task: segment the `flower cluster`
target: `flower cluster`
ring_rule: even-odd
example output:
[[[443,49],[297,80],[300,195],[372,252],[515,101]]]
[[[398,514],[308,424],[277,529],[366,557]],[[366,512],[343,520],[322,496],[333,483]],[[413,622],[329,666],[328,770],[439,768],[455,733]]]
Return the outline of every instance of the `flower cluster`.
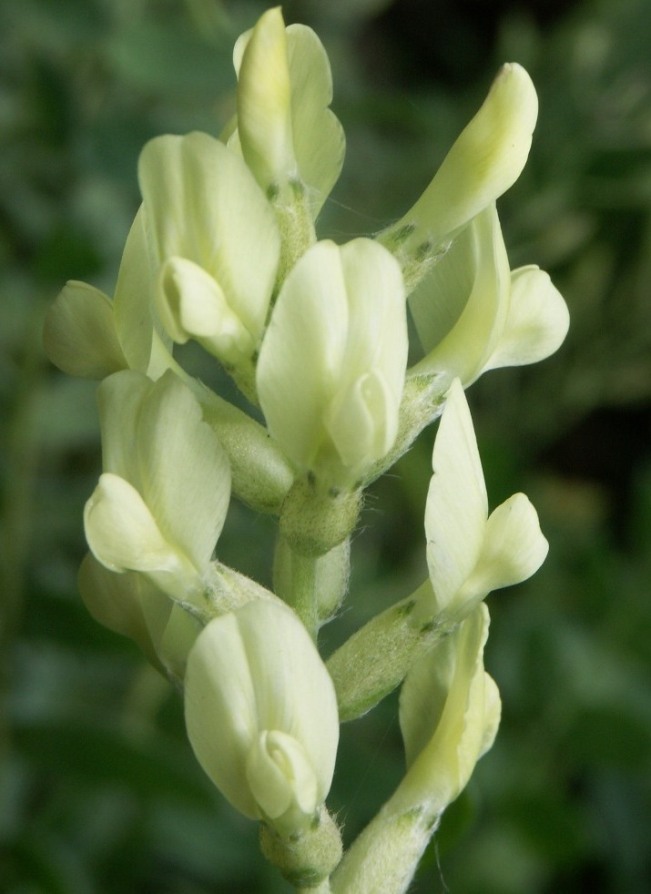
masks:
[[[142,203],[128,236],[113,298],[84,283],[68,282],[47,315],[44,340],[49,358],[65,372],[98,379],[104,469],[83,513],[89,552],[78,578],[84,602],[99,621],[136,641],[150,661],[183,691],[188,738],[203,769],[236,809],[263,824],[262,850],[296,886],[344,892],[404,891],[442,812],[465,786],[479,757],[491,746],[499,723],[500,697],[482,662],[488,627],[487,593],[526,579],[541,565],[548,549],[534,507],[518,493],[490,512],[465,388],[491,368],[535,362],[557,350],[567,332],[568,314],[562,297],[538,267],[510,268],[494,202],[518,178],[527,158],[537,114],[536,92],[527,73],[516,63],[502,67],[483,105],[458,138],[423,195],[403,217],[373,238],[357,238],[340,245],[316,238],[315,219],[339,176],[344,156],[344,130],[331,110],[332,80],[326,52],[311,28],[285,25],[279,8],[268,10],[235,44],[236,114],[219,138],[202,133],[157,137],[143,148],[138,169]],[[358,631],[324,663],[317,646],[318,629],[335,614],[347,592],[351,537],[365,490],[440,415],[424,523],[429,579]],[[342,859],[339,831],[324,806],[335,768],[340,720],[354,719],[398,685],[407,771],[395,793]],[[279,518],[273,592],[219,562],[214,554],[232,496]],[[243,396],[238,407],[188,375],[174,356],[174,346],[193,339],[230,375]],[[408,319],[418,336],[420,357],[409,366]]]

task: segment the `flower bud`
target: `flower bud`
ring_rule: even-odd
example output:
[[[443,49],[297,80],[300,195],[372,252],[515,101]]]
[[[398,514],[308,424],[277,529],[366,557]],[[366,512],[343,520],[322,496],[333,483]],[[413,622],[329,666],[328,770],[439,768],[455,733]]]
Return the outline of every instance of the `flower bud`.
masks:
[[[317,243],[298,262],[285,281],[279,295],[261,349],[257,367],[257,389],[270,432],[296,464],[333,489],[350,489],[370,466],[389,451],[396,437],[407,354],[407,327],[403,285],[398,265],[388,252],[370,239],[357,239],[340,247],[329,241]]]
[[[237,94],[237,115],[239,139],[244,159],[262,187],[267,190],[298,178],[298,167],[294,153],[291,114],[291,91],[288,65],[285,26],[280,8],[276,7],[265,12],[252,30],[239,39],[235,48],[235,59],[239,82]]]
[[[138,373],[125,371],[108,378],[100,387],[100,414],[105,472],[84,510],[86,535],[93,554],[106,567],[114,571],[139,571],[149,575],[159,587],[175,598],[183,599],[200,586],[224,521],[230,494],[230,476],[227,459],[214,433],[202,419],[199,405],[189,390],[170,371],[155,383]]]
[[[307,26],[295,24],[285,28],[281,11],[279,6],[264,13],[254,28],[240,37],[235,46],[234,62],[238,77],[237,106],[237,132],[228,145],[239,146],[247,163],[261,186],[272,199],[281,198],[288,184],[300,183],[305,191],[312,218],[316,217],[340,173],[344,155],[344,134],[340,123],[329,108],[332,98],[332,77],[327,54],[317,35]]]
[[[234,807],[250,818],[265,820],[285,835],[301,833],[307,829],[328,793],[333,775],[339,728],[334,687],[310,636],[292,611],[278,602],[254,601],[235,611],[211,621],[200,634],[190,654],[185,683],[185,714],[189,740],[203,769]]]
[[[171,337],[180,343],[194,337],[229,368],[250,364],[263,332],[279,260],[280,242],[277,226],[270,206],[241,158],[217,140],[203,133],[193,133],[183,137],[167,135],[151,140],[142,151],[139,166],[139,176],[158,275],[157,300],[160,315]]]

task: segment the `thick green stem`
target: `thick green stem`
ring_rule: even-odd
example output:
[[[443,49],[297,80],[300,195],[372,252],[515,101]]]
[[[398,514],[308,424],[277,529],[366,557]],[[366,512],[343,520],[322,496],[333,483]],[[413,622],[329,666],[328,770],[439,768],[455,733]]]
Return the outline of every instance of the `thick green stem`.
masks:
[[[315,641],[318,629],[317,578],[316,560],[310,557],[306,557],[295,554],[293,564],[293,585],[292,589],[293,607],[305,625]]]
[[[295,610],[315,640],[320,626],[334,615],[345,596],[348,584],[350,551],[348,539],[322,556],[307,556],[295,551],[286,539],[279,533],[274,560],[274,592]]]
[[[316,640],[318,630],[317,577],[317,557],[305,556],[296,552],[283,536],[279,534],[275,550],[273,576],[275,593],[294,609],[313,639]]]

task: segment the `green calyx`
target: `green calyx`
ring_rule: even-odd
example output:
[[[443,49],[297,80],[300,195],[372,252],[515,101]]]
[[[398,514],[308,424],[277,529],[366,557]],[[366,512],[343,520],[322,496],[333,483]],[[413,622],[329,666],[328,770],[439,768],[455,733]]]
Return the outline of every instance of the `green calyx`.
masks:
[[[298,889],[315,888],[331,875],[341,860],[343,851],[340,832],[336,824],[324,807],[315,816],[313,823],[304,833],[297,837],[283,837],[270,826],[262,824],[260,828],[260,842],[262,851],[267,860],[277,867],[286,879]]]
[[[302,555],[315,557],[323,555],[336,547],[349,537],[356,525],[362,503],[362,492],[357,490],[339,492],[333,489],[323,491],[316,480],[309,475],[295,481],[288,493],[282,507],[280,519],[280,531],[294,551]]]

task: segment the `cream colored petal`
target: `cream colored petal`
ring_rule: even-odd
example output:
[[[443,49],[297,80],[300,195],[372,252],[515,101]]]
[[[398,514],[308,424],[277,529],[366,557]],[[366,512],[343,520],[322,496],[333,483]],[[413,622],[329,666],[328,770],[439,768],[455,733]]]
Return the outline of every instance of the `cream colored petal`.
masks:
[[[518,63],[507,63],[501,68],[481,108],[456,140],[431,183],[411,210],[403,219],[403,223],[412,223],[435,244],[450,236],[506,191],[518,178],[527,160],[539,108],[536,92],[528,73]]]
[[[259,728],[285,732],[301,743],[315,771],[319,803],[325,799],[332,781],[339,735],[338,713],[334,686],[319,654],[304,626],[292,611],[275,602],[251,602],[238,612],[240,629],[247,642],[247,651],[257,687]],[[286,693],[282,699],[277,698],[279,691]]]
[[[441,374],[441,385],[457,376],[466,387],[479,376],[500,341],[509,311],[510,274],[507,256],[495,205],[491,204],[483,211],[459,234],[446,254],[409,297],[409,305],[425,355],[413,371]]]
[[[534,266],[515,269],[511,275],[511,294],[510,309],[503,334],[487,364],[486,369],[534,363],[544,359],[556,351],[565,339],[569,326],[569,312],[564,299],[552,283],[547,273]]]
[[[220,324],[227,309],[226,299],[217,281],[196,264],[183,258],[171,257],[163,264],[160,276],[162,285],[158,291],[158,302],[159,312],[164,325],[175,342],[184,343],[191,337],[209,337],[219,332]]]
[[[200,572],[208,563],[223,525],[230,497],[230,471],[227,458],[212,429],[203,421],[200,407],[189,389],[170,370],[155,383],[136,371],[124,371],[105,380],[99,390],[104,470],[126,479],[139,493],[166,540]]]
[[[427,540],[427,558],[437,611],[445,609],[455,597],[459,589],[474,568],[481,553],[488,512],[485,484],[470,412],[460,383],[456,379],[450,388],[435,441],[432,460],[433,472],[428,494],[425,515],[425,528]]]
[[[143,374],[132,370],[124,370],[105,379],[98,388],[98,399],[102,448],[103,470],[119,476],[130,482],[135,488],[140,489],[140,473],[136,447],[137,431],[137,422],[143,402],[150,391],[152,382]]]
[[[116,333],[112,302],[103,292],[82,282],[70,281],[59,294],[47,313],[44,329],[44,350],[51,362],[69,375],[100,379],[128,366]]]
[[[81,563],[78,579],[79,588],[84,604],[95,620],[117,633],[138,641],[147,635],[147,626],[143,617],[139,596],[139,576],[134,573],[121,574],[110,571],[89,552]]]
[[[432,353],[432,364],[436,362],[435,349],[450,336],[467,306],[476,283],[478,273],[480,245],[478,238],[478,217],[461,231],[442,258],[434,265],[408,298],[408,305],[425,358],[418,366],[424,366]]]
[[[246,760],[246,772],[247,780],[257,804],[265,816],[274,819],[278,819],[296,804],[303,813],[312,816],[319,804],[319,793],[316,775],[308,755],[301,743],[284,732],[274,730],[262,732],[254,742]]]
[[[400,691],[400,722],[403,739],[407,767],[411,766],[420,753],[424,749],[439,725],[454,676],[457,664],[457,644],[458,636],[450,636],[440,641],[429,653],[416,662],[410,669]]]
[[[200,635],[190,654],[185,681],[185,714],[189,740],[202,767],[230,802],[245,815],[258,819],[261,814],[247,777],[247,763],[251,772],[258,764],[261,733],[276,731],[296,741],[312,768],[317,782],[317,802],[322,803],[331,785],[339,730],[334,688],[321,659],[304,627],[291,611],[278,603],[255,600],[234,613],[212,620]],[[300,802],[305,795],[305,767],[294,775],[294,798]],[[262,793],[265,801],[274,794],[267,789]],[[253,772],[256,791],[261,782]],[[292,759],[285,766],[298,766]],[[280,806],[275,796],[270,799]]]
[[[175,342],[184,343],[190,338],[195,338],[208,349],[214,349],[215,354],[222,360],[236,362],[239,357],[252,355],[256,345],[251,335],[229,306],[225,295],[218,282],[202,268],[185,258],[172,257],[165,262],[161,270],[157,304],[161,321]]]
[[[495,738],[501,716],[501,703],[496,685],[483,669],[483,660],[481,662],[472,678],[468,692],[464,722],[464,733],[457,745],[458,777],[459,792],[463,789],[471,777],[477,762],[492,744]]]
[[[408,349],[407,323],[404,285],[399,265],[391,254],[373,239],[357,238],[343,245],[340,249],[349,313],[346,353],[343,364],[344,375],[351,382],[370,370],[377,370],[394,402],[399,405],[402,394]]]
[[[368,239],[356,239],[340,247],[340,253],[349,313],[345,352],[341,367],[341,382],[325,416],[327,429],[344,465],[355,474],[386,454],[394,443],[398,428],[398,415],[403,388],[408,346],[404,287],[399,266],[391,254],[376,242]]]
[[[346,288],[339,249],[333,242],[319,242],[306,252],[289,274],[280,291],[261,348],[257,366],[257,388],[261,406],[271,433],[295,462],[308,469],[314,461],[324,435],[324,415],[340,381],[348,328],[348,308]]]
[[[213,431],[203,420],[199,404],[188,388],[173,373],[168,372],[152,386],[141,407],[137,422],[136,447],[142,495],[165,537],[201,571],[208,565],[224,522],[230,498],[230,470],[227,458]]]
[[[329,61],[323,45],[313,30],[303,25],[298,24],[287,27],[287,45],[289,72],[291,87],[291,112],[294,149],[302,181],[307,187],[312,214],[315,218],[340,175],[345,155],[345,138],[342,126],[329,107],[332,100],[332,77]]]
[[[160,604],[150,603],[145,610],[145,615],[152,631],[152,637],[156,647],[160,662],[164,667],[169,676],[181,683],[184,679],[189,653],[203,627],[200,622],[183,607],[168,600],[171,606],[166,622],[163,608]],[[153,633],[154,625],[156,625],[157,635]]]
[[[228,614],[210,622],[199,636],[190,653],[186,670],[184,693],[185,719],[188,737],[194,752],[202,768],[233,806],[251,819],[259,818],[259,811],[246,779],[246,758],[258,734],[255,686],[243,641],[239,634],[237,617],[233,614]]]
[[[157,364],[150,370],[150,362],[152,358],[152,344],[156,322],[153,310],[155,291],[155,277],[154,260],[151,256],[146,234],[143,208],[140,207],[128,235],[119,270],[115,292],[115,318],[118,335],[130,368],[146,373],[151,372],[154,379],[166,369],[166,364]],[[169,348],[169,340],[160,328],[159,336],[163,336]]]
[[[238,72],[237,107],[239,139],[244,158],[263,189],[272,189],[298,177],[298,167],[294,153],[291,115],[290,84],[285,26],[279,6],[264,13],[251,31],[236,49],[236,65]]]
[[[94,619],[115,632],[130,638],[137,644],[151,664],[162,672],[163,668],[159,660],[145,603],[154,604],[159,615],[168,619],[173,605],[170,599],[157,589],[141,574],[134,572],[118,573],[110,571],[89,552],[82,562],[78,577],[79,592],[86,607]]]
[[[483,697],[484,707],[484,729],[479,751],[480,759],[493,745],[498,731],[501,718],[501,699],[498,687],[495,681],[488,673],[484,673],[484,693]]]
[[[400,698],[400,723],[408,759],[408,772],[391,801],[405,807],[427,805],[429,810],[440,812],[465,788],[477,762],[494,738],[499,720],[499,701],[495,687],[488,683],[483,666],[483,651],[488,633],[488,611],[482,604],[443,642],[415,665],[406,678]]]
[[[327,430],[344,466],[352,470],[353,474],[386,455],[396,439],[398,424],[397,404],[380,372],[372,370],[364,374],[345,391],[341,392],[324,417]]]
[[[150,141],[142,151],[139,167],[139,176],[153,248],[159,265],[172,257],[184,258],[203,268],[220,286],[232,311],[250,333],[254,344],[260,336],[265,323],[279,259],[280,237],[273,212],[243,160],[216,139],[201,133],[193,133],[183,137],[163,136]]]
[[[240,34],[235,43],[233,49],[233,54],[232,59],[235,72],[239,78],[243,55],[252,37],[253,27]],[[227,140],[237,126],[237,116],[235,115],[229,122],[226,129],[228,131],[223,135]]]
[[[492,512],[487,522],[484,542],[476,568],[464,587],[464,591],[485,594],[494,590],[522,582],[534,574],[542,564],[548,552],[548,543],[541,531],[536,510],[524,494],[519,493],[512,496]]]
[[[107,568],[114,572],[133,571],[176,571],[180,568],[179,556],[162,534],[146,504],[133,486],[123,479],[111,473],[104,473],[100,477],[97,487],[85,505],[84,520],[86,538],[93,555]]]

